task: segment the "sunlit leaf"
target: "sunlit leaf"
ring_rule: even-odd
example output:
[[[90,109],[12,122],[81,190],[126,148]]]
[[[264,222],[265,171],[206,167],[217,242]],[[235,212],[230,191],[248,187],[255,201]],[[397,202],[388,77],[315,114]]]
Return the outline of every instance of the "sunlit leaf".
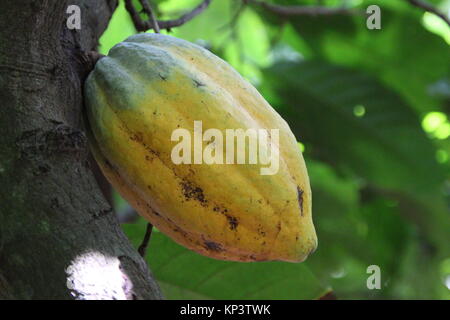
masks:
[[[196,299],[200,298],[219,299],[316,299],[329,289],[318,280],[305,264],[298,264],[283,262],[263,262],[245,263],[221,261],[207,258],[178,245],[161,233],[157,232],[152,235],[151,244],[148,250],[147,259],[153,273],[161,284],[168,299]],[[140,224],[126,225],[124,230],[135,245],[139,244],[145,232],[145,224],[142,220]]]

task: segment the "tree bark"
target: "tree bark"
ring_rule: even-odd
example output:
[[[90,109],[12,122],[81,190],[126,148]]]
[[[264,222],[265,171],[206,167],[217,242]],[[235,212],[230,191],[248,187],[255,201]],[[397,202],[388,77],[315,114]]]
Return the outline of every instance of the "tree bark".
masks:
[[[80,51],[94,50],[117,4],[117,0],[81,0],[69,2],[81,8],[82,30],[68,30],[66,26],[68,1],[59,0],[17,0],[0,2],[0,222],[0,299],[161,299],[161,293],[145,263],[122,232],[115,216],[100,191],[89,164],[87,139],[83,129],[83,116],[82,83],[87,71],[80,58]]]

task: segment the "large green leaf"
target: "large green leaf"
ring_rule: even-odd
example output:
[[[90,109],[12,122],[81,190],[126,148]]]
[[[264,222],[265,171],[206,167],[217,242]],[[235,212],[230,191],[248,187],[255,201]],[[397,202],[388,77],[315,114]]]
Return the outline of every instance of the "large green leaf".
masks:
[[[279,95],[279,101],[274,103],[301,141],[312,144],[312,151],[316,156],[367,179],[381,188],[407,190],[412,193],[434,192],[439,190],[444,178],[442,169],[435,159],[435,149],[422,130],[418,119],[415,115],[399,96],[382,86],[376,81],[362,73],[338,67],[319,61],[313,62],[279,63],[266,71],[266,84]]]
[[[153,233],[147,259],[151,269],[159,282],[167,298],[172,299],[314,299],[320,297],[329,290],[314,275],[305,264],[297,264],[282,262],[267,262],[245,263],[221,261],[207,258],[178,245],[161,233],[157,231]],[[143,237],[145,230],[145,222],[141,219],[138,224],[125,225],[124,229],[130,239],[137,246]]]
[[[401,201],[401,211],[433,242],[444,252],[448,247],[447,241],[449,228],[448,207],[444,200],[443,183],[446,178],[446,172],[436,160],[434,147],[423,131],[416,115],[400,97],[363,73],[330,65],[324,62],[312,62],[280,63],[265,71],[266,81],[263,88],[270,100],[290,125],[299,140],[306,144],[306,151],[309,156],[327,162],[347,175],[358,179],[361,185],[366,185]]]
[[[401,270],[401,261],[405,260],[407,244],[420,241],[412,231],[412,223],[400,215],[400,207],[394,202],[378,194],[368,195],[366,191],[361,192],[361,187],[353,178],[337,175],[331,166],[307,158],[307,165],[312,187],[313,197],[313,216],[319,240],[319,246],[315,253],[306,262],[317,275],[332,285],[335,293],[340,299],[360,297],[372,298],[383,297],[391,297],[391,292],[400,286],[416,288],[414,281],[407,282],[398,276]],[[372,291],[367,289],[366,282],[368,275],[366,271],[369,265],[376,265],[381,268],[383,281],[382,289]],[[436,264],[428,257],[428,268],[420,270],[423,278],[429,279],[437,273]],[[409,298],[419,298],[418,294],[410,294]]]

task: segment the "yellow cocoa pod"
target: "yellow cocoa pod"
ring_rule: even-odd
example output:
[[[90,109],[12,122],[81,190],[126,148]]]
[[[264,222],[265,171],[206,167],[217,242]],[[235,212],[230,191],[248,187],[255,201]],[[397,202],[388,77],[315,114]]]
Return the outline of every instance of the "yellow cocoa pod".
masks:
[[[213,54],[197,45],[173,37],[156,34],[139,34],[131,37],[112,48],[108,56],[100,59],[85,83],[85,96],[89,122],[92,132],[90,141],[94,155],[107,178],[120,194],[147,220],[178,243],[201,254],[218,259],[240,261],[256,261],[279,260],[295,262],[303,261],[317,247],[317,239],[311,216],[311,192],[305,163],[294,136],[286,123],[255,89],[228,64]],[[258,150],[271,150],[278,158],[278,169],[270,174],[261,174],[268,165],[249,163],[237,163],[238,151],[227,160],[230,150],[219,149],[219,137],[203,137],[205,141],[195,138],[194,129],[198,133],[200,120],[203,134],[212,129],[226,137],[226,130],[251,130],[267,132],[267,143],[258,145]],[[214,150],[210,155],[218,155],[223,150],[223,163],[175,163],[173,156],[182,139],[172,141],[178,128],[192,133],[195,141],[186,142],[190,146],[198,142],[204,152]],[[184,150],[178,154],[190,159],[203,154],[193,147],[191,156]],[[249,138],[243,148],[248,156],[252,149]],[[271,135],[273,129],[278,130],[278,139]]]

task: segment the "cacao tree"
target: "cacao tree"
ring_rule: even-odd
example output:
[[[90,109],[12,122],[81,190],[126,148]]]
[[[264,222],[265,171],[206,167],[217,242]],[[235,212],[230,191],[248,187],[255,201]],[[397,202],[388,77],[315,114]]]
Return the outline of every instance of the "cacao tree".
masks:
[[[162,295],[144,261],[132,247],[121,230],[109,204],[105,200],[92,173],[82,115],[83,106],[82,84],[89,66],[82,54],[96,49],[98,41],[117,5],[117,1],[74,1],[83,11],[81,31],[66,28],[68,1],[4,1],[0,4],[1,72],[0,96],[2,101],[1,122],[1,201],[0,297],[5,298],[28,299],[68,299],[76,297],[96,298],[159,299]],[[90,277],[88,273],[105,277]]]

